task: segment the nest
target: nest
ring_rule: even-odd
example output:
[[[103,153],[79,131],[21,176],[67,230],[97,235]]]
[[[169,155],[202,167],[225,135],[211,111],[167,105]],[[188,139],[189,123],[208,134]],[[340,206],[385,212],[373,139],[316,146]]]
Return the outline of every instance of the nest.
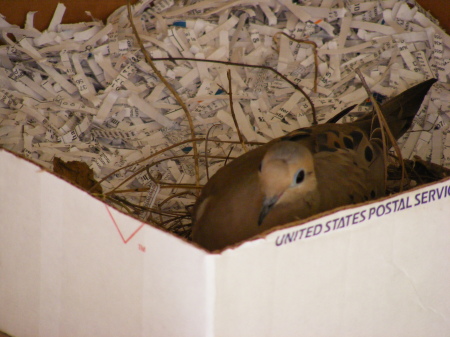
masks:
[[[200,9],[201,3],[185,9],[156,8],[140,3],[133,8],[130,4],[108,20],[117,30],[110,31],[94,22],[89,28],[108,35],[92,42],[96,34],[82,43],[83,48],[75,51],[59,50],[55,44],[44,42],[53,32],[37,36],[43,47],[37,52],[46,57],[45,62],[29,57],[23,44],[7,41],[9,45],[20,49],[10,51],[10,63],[5,72],[14,83],[24,78],[39,78],[37,84],[62,77],[79,91],[74,94],[57,96],[44,102],[18,93],[19,87],[5,82],[2,102],[12,112],[5,118],[18,123],[21,118],[26,128],[3,123],[2,134],[13,140],[2,140],[1,145],[43,165],[122,211],[186,238],[190,236],[192,206],[205,183],[220,167],[247,151],[297,128],[324,122],[346,106],[358,102],[357,113],[342,116],[341,122],[348,122],[371,110],[395,91],[381,84],[398,75],[399,70],[389,60],[402,58],[385,36],[361,49],[354,43],[363,32],[350,31],[338,77],[332,68],[339,59],[331,52],[320,55],[318,49],[331,41],[332,27],[318,24],[302,25],[298,19],[298,31],[286,35],[286,25],[295,21],[291,12],[263,5],[227,7],[226,3]],[[388,193],[394,193],[421,184],[439,180],[448,175],[448,170],[439,165],[427,164],[430,154],[426,151],[424,160],[399,160],[404,166],[397,164],[388,167]],[[440,113],[447,102],[443,99],[436,115],[419,114],[415,131],[440,124]],[[234,30],[215,36],[210,42],[205,36],[214,33],[214,27],[229,23]],[[217,42],[230,43],[231,57],[212,57],[220,48]],[[408,142],[406,136],[398,142],[397,157],[401,156],[400,149]],[[189,81],[189,73],[198,71],[200,81]],[[366,91],[376,91],[369,102],[360,103],[367,95]],[[187,14],[182,22],[174,18],[180,10]],[[361,88],[366,79],[371,79],[372,90]],[[393,53],[393,57],[377,58],[373,54]],[[14,115],[24,105],[26,116]],[[398,92],[407,83],[399,77]],[[54,111],[62,111],[60,122],[54,115]],[[52,88],[61,86],[58,81],[52,81]],[[96,71],[99,64],[103,66],[101,74]],[[403,72],[406,80],[413,74]],[[185,27],[185,35],[176,35]],[[194,36],[198,29],[204,35]],[[405,171],[410,178],[401,178]],[[329,22],[339,26],[331,17]],[[105,52],[106,40],[110,49]],[[81,30],[79,26],[66,28]],[[236,62],[240,57],[246,61]],[[448,89],[442,85],[441,92]]]

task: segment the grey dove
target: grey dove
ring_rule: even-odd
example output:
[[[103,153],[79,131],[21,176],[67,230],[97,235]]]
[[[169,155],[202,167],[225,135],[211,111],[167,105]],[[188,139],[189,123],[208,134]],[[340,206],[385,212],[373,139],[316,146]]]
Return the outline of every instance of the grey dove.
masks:
[[[259,234],[271,228],[308,217],[340,206],[362,202],[378,198],[385,195],[385,166],[379,126],[372,114],[368,114],[353,122],[343,124],[327,123],[299,129],[248,152],[237,158],[219,170],[208,182],[202,190],[194,208],[192,240],[208,250],[217,250],[237,243]],[[393,135],[397,140],[408,130],[428,91],[436,80],[430,79],[407,90],[384,103],[380,107]]]

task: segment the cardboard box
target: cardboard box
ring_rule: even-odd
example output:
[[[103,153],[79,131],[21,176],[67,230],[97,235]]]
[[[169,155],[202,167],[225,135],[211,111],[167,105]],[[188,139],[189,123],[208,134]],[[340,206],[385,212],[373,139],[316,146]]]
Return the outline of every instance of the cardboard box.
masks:
[[[0,150],[0,330],[16,336],[223,336],[442,336],[450,333],[450,274],[449,270],[450,242],[450,179],[361,206],[343,209],[300,225],[282,229],[218,254],[209,253],[173,235],[125,215],[39,167],[6,151]]]
[[[450,220],[450,179],[360,206],[347,208],[318,217],[304,224],[282,229],[219,253],[209,253],[182,239],[123,214],[34,164],[5,150],[0,150],[0,330],[19,337],[54,336],[218,336],[222,337],[271,336],[441,336],[450,334]],[[10,22],[22,24],[28,10],[40,10],[36,17],[36,27],[46,29],[58,1],[15,1],[15,7],[3,0],[0,11]],[[89,8],[95,17],[104,18],[120,4],[115,1],[67,2],[66,22],[76,22],[88,19],[82,12]],[[429,5],[447,6],[447,1],[433,2]]]

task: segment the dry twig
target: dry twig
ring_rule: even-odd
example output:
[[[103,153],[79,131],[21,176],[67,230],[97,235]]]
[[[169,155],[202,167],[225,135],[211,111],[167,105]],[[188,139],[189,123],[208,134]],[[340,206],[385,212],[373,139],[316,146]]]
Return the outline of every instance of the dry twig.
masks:
[[[235,125],[239,140],[245,152],[249,151],[248,150],[246,146],[241,132],[239,126],[238,121],[237,121],[233,105],[233,99],[232,84],[231,73],[228,69],[227,74],[227,75],[229,87],[228,96],[229,94],[229,102],[231,114]]]
[[[275,69],[269,66],[248,64],[235,62],[216,60],[211,60],[191,58],[181,57],[166,57],[164,58],[153,58],[153,61],[173,61],[171,62],[180,61],[187,61],[204,62],[220,64],[231,66],[245,67],[250,68],[262,69],[267,70],[272,72],[281,78],[292,86],[296,90],[300,91],[308,102],[311,107],[313,118],[313,124],[317,124],[316,112],[314,104],[311,99],[302,88],[288,78],[284,75],[279,72]]]
[[[317,92],[318,76],[318,60],[317,45],[315,42],[307,40],[297,39],[294,38],[283,32],[278,32],[274,34],[273,38],[276,43],[278,43],[278,35],[282,35],[295,42],[309,44],[313,46],[314,62],[315,67],[314,70],[314,92],[318,93]]]
[[[187,119],[189,124],[192,139],[195,139],[195,134],[193,122],[192,118],[188,109],[186,105],[181,98],[178,93],[168,81],[162,75],[159,71],[154,64],[150,55],[145,48],[141,39],[137,31],[133,21],[133,17],[131,9],[131,5],[130,0],[127,0],[128,18],[137,42],[147,62],[158,77],[161,81],[165,85],[175,98],[182,108],[185,113]],[[195,173],[197,186],[200,185],[199,160],[197,145],[195,141],[193,141],[192,144],[194,155]]]

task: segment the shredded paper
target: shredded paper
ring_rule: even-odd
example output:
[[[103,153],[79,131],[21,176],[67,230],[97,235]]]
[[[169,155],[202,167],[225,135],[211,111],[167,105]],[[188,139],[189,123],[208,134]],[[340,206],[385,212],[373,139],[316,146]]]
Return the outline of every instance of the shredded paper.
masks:
[[[224,164],[253,147],[313,122],[311,100],[315,107],[318,123],[324,122],[346,107],[357,104],[353,112],[339,122],[347,122],[372,109],[355,70],[360,69],[371,90],[380,102],[432,77],[439,79],[425,99],[411,129],[399,142],[405,159],[416,156],[450,168],[450,86],[448,82],[450,70],[450,39],[431,16],[412,0],[385,0],[373,1],[351,0],[268,0],[204,1],[141,0],[131,7],[132,17],[137,33],[159,72],[177,92],[189,111],[189,117],[178,101],[146,61],[130,22],[126,5],[119,8],[104,22],[97,20],[75,24],[61,24],[66,7],[60,3],[47,30],[40,32],[33,27],[33,13],[29,13],[24,29],[13,25],[0,16],[0,146],[22,155],[52,171],[55,157],[64,161],[82,161],[89,166],[102,189],[98,196],[119,209],[167,228],[188,226],[190,221],[186,207],[193,204],[200,187]]]

